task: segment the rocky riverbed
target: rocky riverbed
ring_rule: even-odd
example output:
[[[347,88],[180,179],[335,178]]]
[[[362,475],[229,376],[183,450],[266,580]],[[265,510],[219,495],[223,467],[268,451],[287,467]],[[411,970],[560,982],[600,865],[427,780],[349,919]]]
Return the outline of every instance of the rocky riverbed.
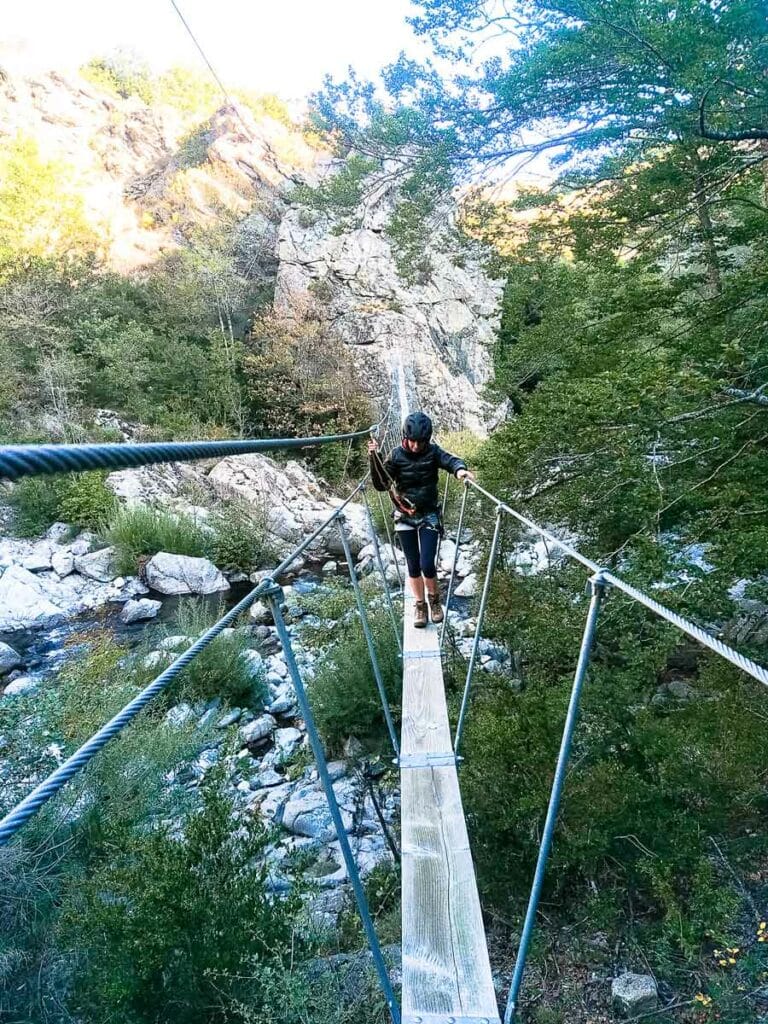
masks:
[[[52,686],[65,664],[88,648],[88,632],[98,625],[130,648],[141,645],[145,665],[160,672],[195,638],[156,630],[157,623],[170,622],[183,594],[232,606],[268,569],[246,576],[223,573],[208,560],[159,552],[149,560],[140,576],[117,577],[111,549],[87,532],[73,537],[67,524],[54,524],[44,537],[33,541],[5,538],[0,542],[0,690],[0,711],[22,698],[33,715],[36,697]],[[218,698],[201,704],[177,703],[165,715],[168,728],[201,730],[200,752],[173,782],[194,790],[214,766],[224,767],[229,789],[243,813],[256,815],[278,831],[267,853],[270,887],[277,893],[291,886],[289,866],[298,853],[317,886],[309,908],[317,925],[333,925],[349,898],[348,881],[332,821],[317,777],[295,693],[268,608],[258,601],[248,615],[248,649],[243,653],[254,673],[265,677],[268,695],[264,708],[229,707]],[[360,768],[361,744],[350,735],[343,758],[331,763],[332,782],[362,875],[393,859],[391,837],[397,834],[399,795],[393,772],[383,786],[367,778]],[[304,640],[305,626],[317,627],[317,621],[302,606],[307,595],[321,593],[349,575],[333,542],[313,552],[314,561],[300,560],[292,576],[284,580],[286,609],[297,660],[310,688],[323,649]],[[261,470],[272,495],[291,505],[277,532],[285,544],[334,507],[314,495],[302,504],[299,483],[308,484],[304,474],[251,460],[250,466],[220,469],[216,478],[225,479],[227,492],[248,487],[250,500],[255,500],[255,480]],[[475,626],[468,609],[478,587],[476,568],[481,544],[467,531],[457,555],[456,600],[449,616],[459,651],[468,655]],[[354,512],[349,518],[358,575],[380,574],[366,521]],[[26,774],[13,797],[18,800],[70,752],[55,736],[38,765]],[[385,578],[396,598],[404,568],[403,555],[385,543],[380,546]],[[501,672],[509,660],[507,653],[484,639],[480,643],[479,671]],[[439,574],[445,585],[456,550],[455,539],[448,534],[440,550]],[[157,498],[157,476],[146,470],[143,490],[131,479],[131,500]],[[126,490],[126,474],[114,474],[121,489]],[[148,650],[147,635],[156,637]]]

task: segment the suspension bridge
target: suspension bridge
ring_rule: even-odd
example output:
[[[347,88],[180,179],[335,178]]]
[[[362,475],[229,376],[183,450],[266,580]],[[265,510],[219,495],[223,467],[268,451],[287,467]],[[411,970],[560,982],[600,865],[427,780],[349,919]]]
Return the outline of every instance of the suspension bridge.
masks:
[[[495,517],[457,724],[452,738],[445,697],[441,658],[448,622],[447,615],[441,629],[414,630],[410,599],[403,593],[403,622],[400,626],[391,587],[388,583],[367,491],[367,474],[323,523],[307,536],[248,594],[0,820],[0,846],[12,842],[23,826],[112,740],[220,634],[257,600],[268,600],[299,705],[375,967],[393,1024],[500,1024],[514,1021],[565,780],[582,689],[585,681],[602,602],[610,589],[617,590],[767,687],[768,670],[598,564],[473,481],[464,482],[445,606],[450,607],[470,490],[494,511]],[[494,989],[480,903],[459,786],[460,745],[468,716],[482,630],[498,556],[502,522],[512,519],[587,570],[591,594],[567,709],[538,856],[512,978],[502,1015]],[[391,744],[401,779],[402,914],[402,990],[399,1004],[390,981],[363,886],[335,796],[323,748],[283,614],[280,579],[321,535],[332,529],[339,532]],[[169,462],[356,441],[374,433],[385,450],[398,444],[403,388],[401,379],[381,420],[369,428],[345,434],[305,438],[178,443],[0,446],[0,479],[14,481],[32,475],[134,467]],[[379,666],[364,595],[358,579],[345,525],[345,510],[356,497],[364,501],[384,601],[402,658],[403,674],[401,734],[398,738]],[[394,539],[384,517],[390,545]]]

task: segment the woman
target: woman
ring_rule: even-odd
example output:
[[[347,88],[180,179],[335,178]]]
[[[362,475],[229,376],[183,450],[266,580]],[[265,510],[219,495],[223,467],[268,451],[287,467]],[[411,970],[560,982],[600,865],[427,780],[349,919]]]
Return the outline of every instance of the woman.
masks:
[[[438,473],[440,468],[452,473],[460,480],[475,479],[461,459],[431,442],[432,422],[426,414],[420,412],[409,415],[404,422],[402,444],[393,450],[384,463],[380,458],[377,441],[371,439],[368,445],[372,483],[376,490],[389,492],[395,507],[393,513],[395,525],[407,563],[410,583],[415,601],[414,627],[425,628],[428,621],[425,587],[432,621],[438,623],[443,621],[444,615],[440,602],[435,561],[439,538],[443,534],[438,493]]]

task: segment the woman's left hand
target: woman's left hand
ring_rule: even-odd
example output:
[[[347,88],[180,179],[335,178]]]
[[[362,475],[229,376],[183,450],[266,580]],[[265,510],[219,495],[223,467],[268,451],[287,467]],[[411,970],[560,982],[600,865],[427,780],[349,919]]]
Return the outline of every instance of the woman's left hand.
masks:
[[[467,480],[474,481],[475,477],[473,473],[465,469],[463,469],[458,471],[456,475],[458,480]]]

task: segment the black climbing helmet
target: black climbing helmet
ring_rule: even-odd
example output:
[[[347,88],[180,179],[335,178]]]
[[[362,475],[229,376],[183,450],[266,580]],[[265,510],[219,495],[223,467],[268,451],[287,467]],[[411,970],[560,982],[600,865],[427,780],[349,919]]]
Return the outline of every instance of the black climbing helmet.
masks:
[[[432,422],[428,415],[421,412],[409,414],[403,424],[403,437],[410,440],[426,442],[430,440],[432,433]]]

